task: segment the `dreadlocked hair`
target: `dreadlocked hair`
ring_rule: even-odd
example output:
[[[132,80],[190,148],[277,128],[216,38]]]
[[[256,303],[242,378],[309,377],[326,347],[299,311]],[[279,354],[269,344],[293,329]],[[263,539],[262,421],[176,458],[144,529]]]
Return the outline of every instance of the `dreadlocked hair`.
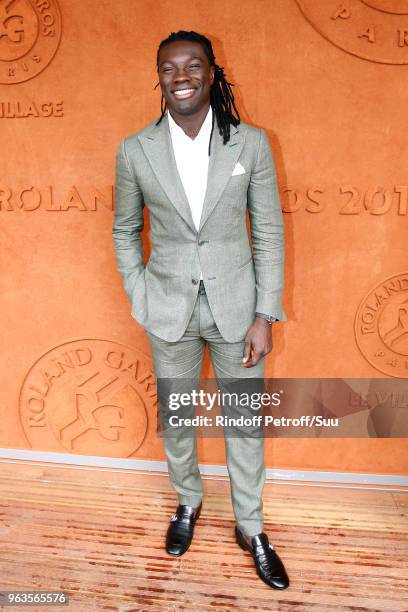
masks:
[[[200,43],[203,48],[211,66],[214,66],[214,77],[210,92],[210,101],[213,111],[213,118],[209,149],[210,154],[211,141],[214,128],[214,114],[216,119],[220,135],[223,137],[224,146],[230,139],[230,125],[237,126],[240,122],[240,116],[235,104],[234,96],[232,90],[233,84],[227,81],[224,71],[224,68],[216,64],[212,45],[209,39],[205,36],[194,31],[187,31],[181,30],[177,32],[173,32],[165,39],[160,42],[157,52],[157,69],[159,65],[159,53],[162,48],[171,43],[177,41],[187,41]],[[162,93],[161,102],[161,115],[156,124],[157,125],[162,121],[167,109],[167,105]]]

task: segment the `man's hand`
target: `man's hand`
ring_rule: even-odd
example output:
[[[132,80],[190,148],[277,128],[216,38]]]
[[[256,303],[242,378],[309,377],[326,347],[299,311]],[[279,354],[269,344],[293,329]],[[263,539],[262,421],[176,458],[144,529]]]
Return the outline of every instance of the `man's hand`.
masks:
[[[259,317],[256,317],[254,322],[249,329],[246,335],[243,362],[244,367],[252,367],[256,365],[260,359],[271,351],[273,347],[272,336],[272,325],[269,324],[267,320]]]

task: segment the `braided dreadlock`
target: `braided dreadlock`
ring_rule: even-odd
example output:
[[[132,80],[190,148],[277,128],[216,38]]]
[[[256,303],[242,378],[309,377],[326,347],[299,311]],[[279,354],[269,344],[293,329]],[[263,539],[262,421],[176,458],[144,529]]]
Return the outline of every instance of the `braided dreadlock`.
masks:
[[[212,45],[209,39],[203,35],[193,31],[187,31],[181,30],[177,32],[173,32],[165,39],[160,42],[157,53],[157,68],[159,64],[159,52],[165,46],[173,42],[182,40],[183,41],[198,42],[203,48],[208,58],[210,65],[214,67],[214,79],[210,91],[210,101],[213,111],[213,120],[209,148],[209,155],[210,153],[211,142],[214,126],[214,115],[215,115],[220,135],[223,137],[223,143],[226,144],[230,138],[230,125],[237,126],[240,122],[240,116],[236,107],[232,88],[233,84],[227,81],[224,71],[224,68],[216,64]],[[167,107],[163,94],[161,100],[161,115],[156,124],[157,126],[164,117]]]

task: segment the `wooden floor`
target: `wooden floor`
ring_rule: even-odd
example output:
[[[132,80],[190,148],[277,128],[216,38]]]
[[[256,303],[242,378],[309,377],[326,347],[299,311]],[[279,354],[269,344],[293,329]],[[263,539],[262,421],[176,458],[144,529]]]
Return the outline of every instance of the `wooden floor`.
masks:
[[[256,575],[252,557],[237,546],[232,535],[234,525],[228,481],[205,480],[206,498],[190,550],[181,558],[170,558],[162,548],[168,521],[178,503],[166,477],[36,465],[0,463],[0,486],[1,590],[67,590],[70,594],[70,607],[36,607],[29,610],[68,610],[74,612],[97,610],[132,611],[255,611],[315,612],[379,610],[392,612],[408,610],[408,495],[400,493],[272,484],[266,485],[264,494],[265,530],[284,562],[291,580],[290,588],[280,592],[267,587]]]

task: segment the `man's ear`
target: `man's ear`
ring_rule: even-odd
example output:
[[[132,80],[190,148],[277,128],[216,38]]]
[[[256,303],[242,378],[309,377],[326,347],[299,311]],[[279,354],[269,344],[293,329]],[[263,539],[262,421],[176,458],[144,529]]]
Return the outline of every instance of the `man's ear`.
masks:
[[[215,67],[214,66],[210,66],[210,77],[211,85],[213,84],[214,80],[215,71]]]

